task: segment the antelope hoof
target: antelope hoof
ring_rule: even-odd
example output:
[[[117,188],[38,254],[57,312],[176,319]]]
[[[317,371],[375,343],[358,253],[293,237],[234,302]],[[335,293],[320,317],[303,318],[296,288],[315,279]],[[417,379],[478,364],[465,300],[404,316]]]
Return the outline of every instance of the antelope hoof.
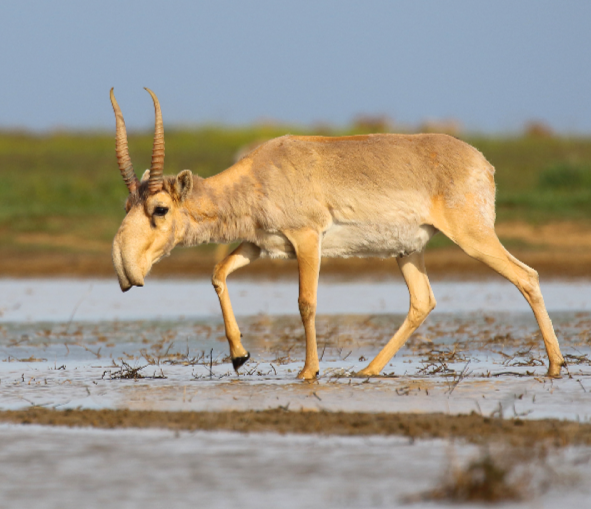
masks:
[[[378,371],[368,366],[354,375],[357,377],[368,377],[375,376],[380,374],[380,371]]]
[[[304,369],[299,373],[297,377],[298,379],[307,380],[312,380],[316,379],[319,375],[319,370],[309,369],[304,367]]]
[[[545,376],[552,378],[561,378],[561,368],[563,364],[550,364],[548,370],[547,375]]]
[[[238,369],[246,362],[250,359],[250,354],[248,351],[247,354],[244,356],[237,357],[232,359],[232,363],[234,368],[237,373]]]

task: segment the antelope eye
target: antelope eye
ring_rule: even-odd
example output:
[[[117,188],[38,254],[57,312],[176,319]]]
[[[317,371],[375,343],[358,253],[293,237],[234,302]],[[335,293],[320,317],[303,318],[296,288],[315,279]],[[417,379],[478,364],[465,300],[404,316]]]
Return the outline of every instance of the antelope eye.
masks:
[[[154,210],[153,215],[156,216],[165,216],[167,213],[169,209],[166,207],[156,207]]]

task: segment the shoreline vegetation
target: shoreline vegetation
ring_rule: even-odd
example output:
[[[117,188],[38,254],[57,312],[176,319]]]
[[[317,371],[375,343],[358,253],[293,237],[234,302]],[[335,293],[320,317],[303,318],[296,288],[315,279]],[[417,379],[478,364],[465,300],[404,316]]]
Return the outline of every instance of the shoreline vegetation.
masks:
[[[112,132],[56,132],[33,134],[0,130],[0,277],[114,277],[110,252],[111,241],[124,215],[123,205],[127,192],[117,169]],[[506,137],[459,135],[463,139],[478,148],[496,168],[497,198],[497,233],[509,251],[539,272],[542,277],[588,277],[591,273],[591,137],[563,137],[535,130],[521,136]],[[187,168],[205,178],[230,166],[238,155],[265,140],[288,133],[338,135],[386,131],[388,125],[364,122],[349,129],[333,129],[327,126],[305,129],[270,124],[238,128],[213,126],[188,129],[167,128],[165,173],[175,173]],[[495,276],[488,268],[466,256],[440,233],[429,244],[426,260],[428,273],[433,278],[477,278]],[[188,249],[176,248],[171,257],[154,266],[151,277],[210,277],[214,264],[232,247],[207,245]],[[399,277],[396,260],[352,259],[323,261],[322,274],[341,278],[370,278]],[[296,277],[295,262],[263,260],[237,272],[232,277]],[[130,152],[138,176],[149,164],[152,141],[152,132],[136,132],[129,135]]]

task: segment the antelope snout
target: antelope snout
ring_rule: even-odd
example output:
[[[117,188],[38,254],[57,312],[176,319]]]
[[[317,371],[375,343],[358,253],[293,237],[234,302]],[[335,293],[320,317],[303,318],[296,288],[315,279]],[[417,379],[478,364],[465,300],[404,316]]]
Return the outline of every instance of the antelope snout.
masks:
[[[140,287],[144,286],[144,273],[138,263],[134,263],[132,260],[124,259],[123,252],[121,248],[121,244],[116,237],[113,246],[112,256],[113,260],[113,264],[117,275],[121,290],[124,292],[128,291],[132,286],[136,286]],[[129,253],[127,253],[127,258],[129,258]]]
[[[135,277],[131,276],[131,278],[128,274],[128,279],[131,284],[131,286],[143,287],[144,285],[144,278],[141,276]]]
[[[133,286],[142,287],[144,286],[144,281],[143,277],[135,277],[128,275],[130,274],[125,274],[125,277],[123,278],[118,274],[119,283],[122,291],[125,292],[132,288]]]

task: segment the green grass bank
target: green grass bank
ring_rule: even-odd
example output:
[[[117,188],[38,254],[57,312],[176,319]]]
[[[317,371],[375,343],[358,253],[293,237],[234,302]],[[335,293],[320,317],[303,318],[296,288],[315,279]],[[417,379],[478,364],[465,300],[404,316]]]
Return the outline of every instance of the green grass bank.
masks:
[[[0,131],[0,252],[22,253],[41,252],[105,252],[124,214],[123,205],[127,192],[118,172],[114,149],[114,132],[57,132],[38,134]],[[490,137],[466,135],[465,141],[477,147],[496,168],[497,196],[497,223],[522,222],[535,226],[556,222],[573,222],[587,229],[591,215],[591,138],[577,138],[549,136]],[[289,133],[338,135],[360,133],[364,130],[307,130],[277,126],[255,126],[240,128],[207,126],[193,129],[166,129],[166,153],[165,172],[174,173],[187,168],[204,177],[210,176],[230,166],[239,150],[249,144]],[[142,132],[129,135],[130,151],[138,177],[150,165],[152,132]],[[449,244],[445,238],[435,237],[432,248],[445,247]],[[211,252],[212,247],[202,247],[201,253]]]

